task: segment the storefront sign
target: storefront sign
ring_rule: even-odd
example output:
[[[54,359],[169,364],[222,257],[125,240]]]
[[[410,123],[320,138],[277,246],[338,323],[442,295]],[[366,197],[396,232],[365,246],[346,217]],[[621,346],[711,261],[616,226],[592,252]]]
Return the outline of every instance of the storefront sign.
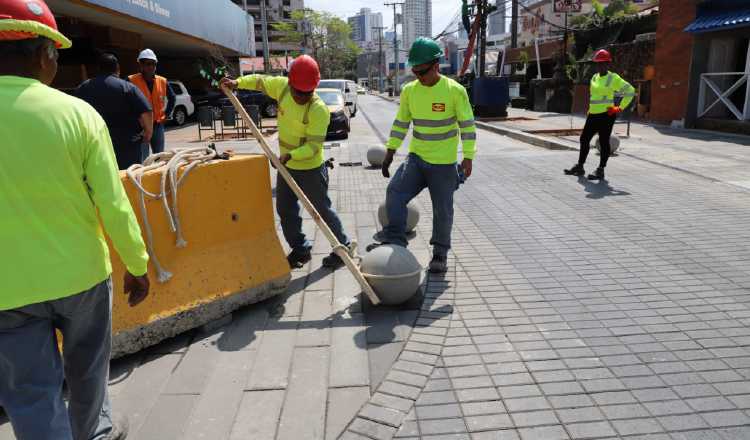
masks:
[[[194,36],[214,44],[243,53],[251,53],[250,42],[250,28],[247,14],[240,8],[228,0],[85,0],[86,2],[103,7],[189,35]]]

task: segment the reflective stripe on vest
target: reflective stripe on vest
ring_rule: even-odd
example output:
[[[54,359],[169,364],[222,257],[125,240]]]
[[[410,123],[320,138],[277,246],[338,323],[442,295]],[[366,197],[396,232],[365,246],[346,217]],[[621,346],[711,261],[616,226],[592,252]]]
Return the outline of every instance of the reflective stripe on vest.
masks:
[[[454,129],[444,133],[421,133],[417,131],[413,131],[413,137],[420,140],[429,141],[438,141],[450,139],[454,137],[458,134],[458,129]]]
[[[166,78],[156,75],[154,79],[153,88],[153,93],[149,90],[146,82],[141,73],[132,75],[128,77],[129,81],[138,87],[152,106],[153,116],[154,123],[163,123],[166,119],[165,111],[167,103],[167,88],[168,86]]]
[[[455,117],[440,120],[422,119],[416,119],[416,118],[412,120],[415,127],[433,127],[431,128],[440,127],[445,127],[454,125],[457,121]]]
[[[390,137],[394,137],[402,140],[405,139],[406,135],[406,133],[400,132],[395,130],[391,130],[390,135]]]

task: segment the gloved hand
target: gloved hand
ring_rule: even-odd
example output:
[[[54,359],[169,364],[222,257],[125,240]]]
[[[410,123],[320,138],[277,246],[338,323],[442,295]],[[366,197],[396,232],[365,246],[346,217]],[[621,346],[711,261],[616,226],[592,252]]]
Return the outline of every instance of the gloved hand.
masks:
[[[622,112],[622,109],[618,106],[607,107],[607,114],[610,116],[614,116]]]
[[[387,153],[382,164],[381,169],[382,173],[385,178],[389,178],[390,176],[389,168],[393,161],[393,158],[395,154],[395,150],[387,149]]]

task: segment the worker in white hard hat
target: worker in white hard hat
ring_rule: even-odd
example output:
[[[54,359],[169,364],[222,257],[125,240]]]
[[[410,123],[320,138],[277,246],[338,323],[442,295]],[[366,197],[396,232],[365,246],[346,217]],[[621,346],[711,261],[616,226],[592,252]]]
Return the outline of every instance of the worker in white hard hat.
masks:
[[[157,57],[153,50],[147,48],[140,52],[138,59],[140,73],[128,76],[129,81],[137,86],[151,104],[153,112],[153,132],[150,145],[153,153],[159,153],[164,151],[164,124],[174,109],[176,97],[169,86],[166,78],[155,74],[158,61]]]

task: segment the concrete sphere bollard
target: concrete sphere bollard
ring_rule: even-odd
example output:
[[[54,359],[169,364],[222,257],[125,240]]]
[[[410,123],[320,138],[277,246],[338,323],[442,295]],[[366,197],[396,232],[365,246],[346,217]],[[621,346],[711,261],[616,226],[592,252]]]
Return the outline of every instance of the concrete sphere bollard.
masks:
[[[373,146],[368,149],[367,154],[367,159],[371,166],[376,167],[381,167],[385,159],[386,155],[386,148],[379,146]]]
[[[400,304],[408,300],[418,291],[421,281],[422,268],[416,258],[407,248],[396,245],[381,245],[365,255],[361,261],[361,271],[381,301],[385,305],[395,305]]]
[[[419,210],[415,204],[409,203],[407,206],[407,219],[406,232],[409,233],[413,231],[416,227],[418,223],[420,218],[420,214]],[[380,223],[383,228],[387,226],[389,222],[388,220],[386,206],[383,202],[378,209],[378,219]]]
[[[610,154],[614,154],[619,148],[621,143],[619,138],[615,135],[613,133],[610,137]],[[597,135],[595,146],[598,151],[602,151],[600,149],[600,143],[599,138]]]

